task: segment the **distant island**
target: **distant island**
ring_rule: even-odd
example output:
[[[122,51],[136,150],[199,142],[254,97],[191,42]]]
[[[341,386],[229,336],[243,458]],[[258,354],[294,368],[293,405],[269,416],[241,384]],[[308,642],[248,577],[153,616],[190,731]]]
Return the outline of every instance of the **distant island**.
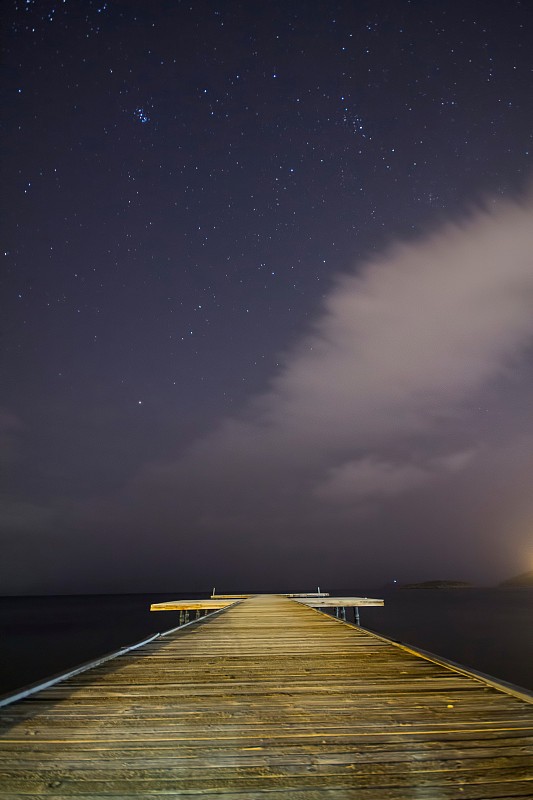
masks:
[[[533,569],[515,576],[507,579],[499,584],[498,588],[533,588]]]
[[[461,581],[437,580],[427,581],[419,583],[404,584],[399,588],[404,589],[436,589],[440,590],[457,589],[468,589],[475,588],[472,584]]]

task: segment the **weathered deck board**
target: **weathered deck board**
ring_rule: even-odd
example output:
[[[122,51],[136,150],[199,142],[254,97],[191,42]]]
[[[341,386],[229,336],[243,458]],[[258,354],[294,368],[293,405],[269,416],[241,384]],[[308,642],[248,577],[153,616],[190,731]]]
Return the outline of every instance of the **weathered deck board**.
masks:
[[[74,798],[195,798],[301,800],[358,798],[364,800],[533,797],[533,705],[489,686],[478,679],[430,661],[297,602],[278,596],[249,597],[219,613],[53,686],[1,710],[0,798]]]
[[[238,599],[237,597],[229,598],[224,598],[219,597],[215,598],[192,600],[177,600],[151,604],[150,611],[210,610],[216,610],[228,607]]]
[[[306,596],[293,596],[301,603],[315,608],[326,607],[346,607],[381,606],[385,605],[383,599],[363,597],[353,597],[339,596],[341,597],[319,596],[315,597],[308,595]]]

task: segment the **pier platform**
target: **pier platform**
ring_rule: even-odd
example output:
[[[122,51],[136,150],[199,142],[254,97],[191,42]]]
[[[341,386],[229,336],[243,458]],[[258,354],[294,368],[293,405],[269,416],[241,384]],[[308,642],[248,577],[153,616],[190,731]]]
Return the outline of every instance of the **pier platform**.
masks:
[[[244,599],[123,654],[0,709],[0,799],[7,800],[42,797],[107,799],[212,798],[227,800],[431,800],[533,797],[533,706],[530,694],[509,688],[507,692],[464,670],[443,664],[286,597],[262,594]]]

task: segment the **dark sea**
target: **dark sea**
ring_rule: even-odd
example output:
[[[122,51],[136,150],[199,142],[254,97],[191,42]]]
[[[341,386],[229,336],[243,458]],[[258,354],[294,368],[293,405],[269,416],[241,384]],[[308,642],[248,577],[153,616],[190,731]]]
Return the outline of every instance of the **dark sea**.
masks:
[[[360,625],[397,641],[420,648],[508,682],[533,690],[533,590],[472,589],[464,590],[395,590],[389,592],[367,591],[367,596],[385,597],[385,607],[361,608]],[[171,629],[179,624],[179,614],[175,612],[149,612],[150,603],[172,599],[210,596],[206,593],[14,597],[0,598],[0,696],[145,638],[152,634]]]

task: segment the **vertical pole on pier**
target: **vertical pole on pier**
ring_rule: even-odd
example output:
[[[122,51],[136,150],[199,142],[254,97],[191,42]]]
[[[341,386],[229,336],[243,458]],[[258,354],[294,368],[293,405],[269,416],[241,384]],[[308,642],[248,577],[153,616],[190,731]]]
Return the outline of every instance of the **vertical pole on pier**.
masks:
[[[342,607],[342,616],[344,621],[346,621],[346,608],[344,607]]]
[[[338,619],[339,615],[339,608],[337,605],[336,610],[336,616]]]
[[[359,611],[359,607],[355,607],[354,612],[355,610],[355,617],[356,625],[360,626],[360,618]]]

